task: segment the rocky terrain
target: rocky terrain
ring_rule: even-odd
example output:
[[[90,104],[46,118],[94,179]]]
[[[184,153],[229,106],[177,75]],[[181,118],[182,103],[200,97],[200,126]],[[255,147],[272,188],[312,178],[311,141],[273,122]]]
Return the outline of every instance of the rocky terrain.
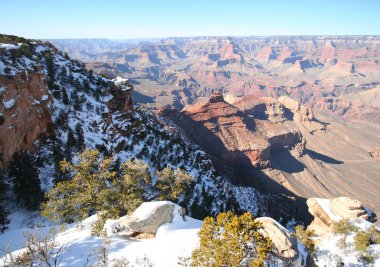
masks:
[[[168,104],[181,108],[187,104],[199,101],[215,92],[228,93],[235,95],[251,95],[276,97],[287,95],[302,103],[321,109],[328,109],[348,120],[378,122],[378,108],[367,101],[356,101],[356,97],[346,96],[352,94],[364,94],[363,98],[379,99],[377,94],[369,91],[377,87],[380,81],[380,38],[375,36],[293,36],[275,37],[210,37],[172,38],[142,42],[102,40],[52,40],[59,48],[76,58],[86,62],[88,68],[113,76],[118,75],[130,78],[134,83],[138,102],[143,103],[150,108],[158,108]]]

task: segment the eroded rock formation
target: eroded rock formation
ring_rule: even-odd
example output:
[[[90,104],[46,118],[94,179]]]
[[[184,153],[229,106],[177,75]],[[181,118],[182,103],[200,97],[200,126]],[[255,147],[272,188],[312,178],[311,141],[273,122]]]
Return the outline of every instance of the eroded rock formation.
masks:
[[[181,112],[170,108],[161,109],[159,114],[170,119],[192,139],[209,153],[213,156],[221,159],[229,165],[234,166],[250,166],[263,167],[269,165],[270,155],[270,143],[264,136],[254,131],[254,121],[246,116],[237,108],[225,102],[221,94],[214,94],[208,103],[192,107],[188,107]]]
[[[211,155],[231,167],[247,167],[264,168],[270,166],[271,154],[278,151],[296,149],[301,156],[304,146],[304,141],[300,132],[294,127],[288,127],[281,123],[288,119],[286,113],[290,111],[285,108],[281,103],[271,98],[259,98],[252,96],[242,98],[232,105],[226,102],[220,93],[216,93],[210,97],[209,103],[187,106],[180,112],[174,109],[168,108],[161,109],[159,113],[162,116],[170,119],[189,137]],[[297,106],[295,109],[299,111],[301,107]]]

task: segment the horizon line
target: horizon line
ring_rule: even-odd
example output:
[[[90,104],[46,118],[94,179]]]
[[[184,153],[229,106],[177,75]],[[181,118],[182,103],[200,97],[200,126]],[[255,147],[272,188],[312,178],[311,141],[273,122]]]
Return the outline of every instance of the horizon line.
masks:
[[[174,36],[152,37],[142,37],[120,38],[96,37],[92,37],[78,38],[74,37],[44,38],[28,38],[28,39],[51,40],[82,40],[91,39],[96,40],[94,39],[103,40],[144,40],[161,39],[192,38],[257,38],[280,37],[380,37],[380,34],[281,34],[277,35],[272,35],[204,35],[182,36]]]

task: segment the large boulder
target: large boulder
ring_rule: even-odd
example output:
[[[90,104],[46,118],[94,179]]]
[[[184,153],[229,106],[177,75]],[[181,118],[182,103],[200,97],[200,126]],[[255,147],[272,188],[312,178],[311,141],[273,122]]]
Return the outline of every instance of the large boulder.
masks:
[[[160,226],[166,223],[170,223],[173,221],[175,208],[177,206],[173,203],[168,201],[155,201],[153,202],[146,202],[137,208],[131,216],[126,216],[120,219],[118,227],[122,230],[133,233],[140,233],[155,234]],[[182,207],[179,211],[181,216],[184,216],[184,211]]]
[[[269,217],[262,217],[255,219],[255,221],[261,223],[263,227],[263,233],[265,236],[270,238],[273,244],[273,248],[275,253],[279,258],[287,260],[290,259],[294,259],[298,258],[297,240],[289,231],[276,221]]]

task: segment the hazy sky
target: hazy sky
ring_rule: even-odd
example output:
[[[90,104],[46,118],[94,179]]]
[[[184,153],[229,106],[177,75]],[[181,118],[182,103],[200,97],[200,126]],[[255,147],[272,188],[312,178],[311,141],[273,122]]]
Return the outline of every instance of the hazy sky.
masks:
[[[317,35],[321,34],[334,35],[380,35],[380,0],[304,0],[252,1],[232,0],[228,1],[220,0],[193,0],[189,1],[181,0],[158,0],[154,1],[134,0],[36,0],[0,0],[0,33],[12,34],[30,38],[115,38],[119,39],[136,38],[147,38],[181,36],[205,36],[226,35],[231,36],[254,35]]]

